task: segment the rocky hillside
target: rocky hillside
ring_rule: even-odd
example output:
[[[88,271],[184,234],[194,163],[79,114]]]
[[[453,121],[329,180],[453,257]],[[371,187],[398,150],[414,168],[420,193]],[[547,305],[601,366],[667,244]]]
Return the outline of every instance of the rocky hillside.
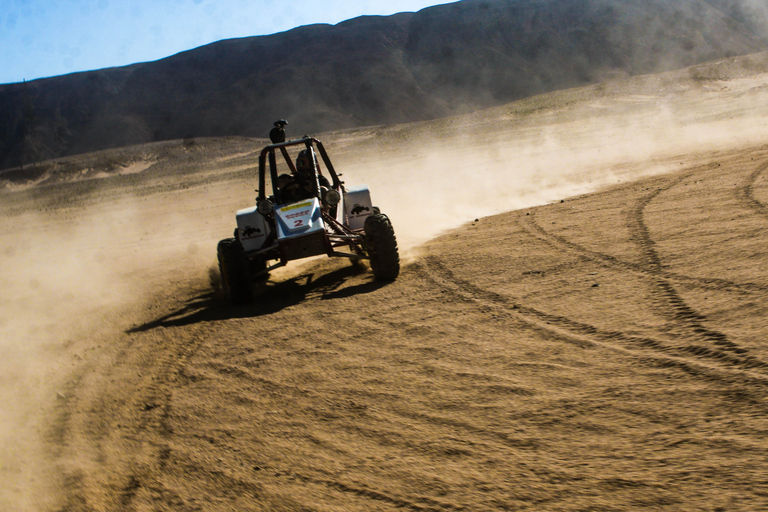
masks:
[[[0,170],[53,157],[161,140],[222,135],[265,136],[276,118],[288,118],[292,135],[349,127],[417,121],[462,113],[549,91],[598,82],[610,77],[661,72],[727,56],[747,54],[768,49],[768,43],[760,34],[760,18],[733,0],[467,0],[387,17],[360,17],[335,25],[312,25],[273,35],[222,41],[153,62],[0,86]]]

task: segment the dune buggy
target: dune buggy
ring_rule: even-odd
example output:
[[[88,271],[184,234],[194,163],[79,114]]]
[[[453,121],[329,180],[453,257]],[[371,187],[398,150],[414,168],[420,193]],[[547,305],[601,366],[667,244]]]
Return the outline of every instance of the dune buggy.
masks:
[[[223,290],[231,303],[243,303],[252,300],[256,281],[266,281],[271,270],[286,265],[289,261],[320,255],[348,258],[352,260],[368,260],[375,279],[382,281],[394,281],[400,270],[399,254],[394,230],[388,217],[372,204],[368,186],[347,189],[336,172],[322,143],[314,138],[306,136],[300,139],[267,145],[259,155],[258,197],[254,206],[237,211],[234,237],[221,240],[218,244],[217,252]],[[284,174],[278,171],[278,157],[284,160]],[[290,153],[299,150],[295,162]]]

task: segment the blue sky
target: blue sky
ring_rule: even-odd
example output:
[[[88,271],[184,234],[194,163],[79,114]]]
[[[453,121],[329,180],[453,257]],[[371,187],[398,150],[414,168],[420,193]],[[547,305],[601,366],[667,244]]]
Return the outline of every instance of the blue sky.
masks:
[[[362,15],[390,15],[398,12],[417,11],[427,6],[448,3],[453,0],[293,0],[283,1],[253,0],[0,0],[0,83],[8,83],[156,60],[222,39],[271,34],[314,23],[336,23]]]

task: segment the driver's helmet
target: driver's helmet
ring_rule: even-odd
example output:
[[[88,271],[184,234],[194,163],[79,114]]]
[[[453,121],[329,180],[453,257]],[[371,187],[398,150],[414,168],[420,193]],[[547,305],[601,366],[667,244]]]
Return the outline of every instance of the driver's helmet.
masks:
[[[315,171],[315,157],[314,152],[312,148],[308,148],[301,151],[298,156],[296,163],[296,168],[298,173],[311,173]]]

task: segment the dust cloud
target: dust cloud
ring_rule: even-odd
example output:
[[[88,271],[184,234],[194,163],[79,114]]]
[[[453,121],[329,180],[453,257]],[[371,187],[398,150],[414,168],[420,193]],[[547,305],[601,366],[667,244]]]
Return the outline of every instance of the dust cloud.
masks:
[[[60,209],[51,214],[30,213],[0,218],[4,247],[0,255],[0,285],[3,291],[0,301],[0,400],[3,404],[0,433],[0,510],[34,511],[49,509],[56,503],[51,488],[58,473],[51,456],[51,444],[56,449],[61,422],[67,420],[58,411],[72,399],[70,389],[83,368],[93,367],[99,358],[115,358],[119,347],[114,343],[130,324],[131,316],[123,316],[132,308],[140,308],[147,295],[168,281],[169,270],[184,269],[184,265],[200,267],[204,273],[210,259],[201,260],[193,240],[184,238],[185,219],[169,210],[157,216],[157,208],[165,209],[163,204],[146,198],[110,197],[109,201],[87,208]]]
[[[673,94],[593,95],[589,99],[532,117],[498,108],[467,116],[417,125],[408,132],[399,127],[383,128],[375,135],[380,141],[352,157],[345,155],[345,164],[353,169],[355,179],[364,181],[370,186],[373,199],[393,221],[400,244],[407,249],[422,243],[440,233],[481,217],[521,208],[535,206],[594,191],[609,185],[678,169],[682,161],[691,162],[692,155],[702,151],[756,145],[768,140],[767,104],[764,96],[749,94],[762,86],[760,79],[711,83],[705,89],[683,86]]]
[[[135,292],[128,281],[119,277],[119,268],[114,260],[115,234],[128,219],[107,218],[104,211],[98,216],[66,222],[31,213],[2,220],[6,243],[1,258],[0,284],[4,292],[0,301],[0,373],[2,380],[0,399],[5,404],[0,433],[1,487],[0,501],[17,510],[36,510],[47,497],[40,487],[52,470],[49,456],[44,453],[43,442],[56,440],[47,416],[55,404],[68,399],[67,378],[87,356],[84,352],[98,347],[92,335],[114,320],[107,313],[124,302]],[[81,337],[87,334],[91,340],[84,345]]]
[[[735,5],[741,8],[744,18],[749,21],[749,25],[756,31],[758,36],[764,39],[768,39],[768,5],[762,0],[736,0]]]

